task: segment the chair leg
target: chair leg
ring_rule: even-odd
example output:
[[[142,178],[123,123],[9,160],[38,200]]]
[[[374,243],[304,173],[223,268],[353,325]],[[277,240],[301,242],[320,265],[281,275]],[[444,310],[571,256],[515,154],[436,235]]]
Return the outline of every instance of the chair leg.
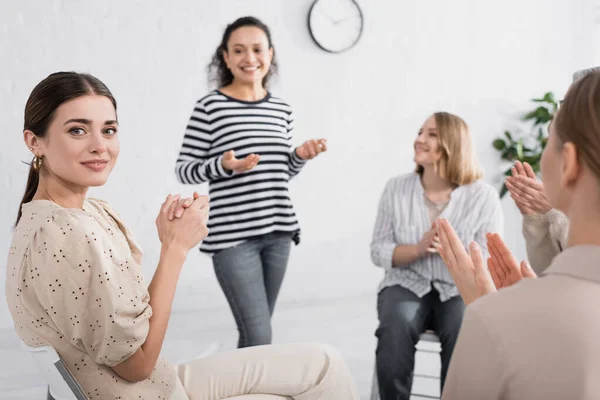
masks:
[[[51,394],[50,393],[49,388],[48,386],[47,393],[47,400],[55,400]]]

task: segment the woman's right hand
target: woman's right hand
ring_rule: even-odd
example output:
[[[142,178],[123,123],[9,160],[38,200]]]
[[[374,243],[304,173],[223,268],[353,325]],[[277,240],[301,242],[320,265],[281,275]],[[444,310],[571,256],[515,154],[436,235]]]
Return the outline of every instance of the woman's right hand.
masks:
[[[241,172],[248,171],[254,168],[258,163],[260,159],[260,156],[256,154],[251,154],[247,156],[243,159],[236,159],[234,150],[230,150],[225,152],[222,159],[222,165],[224,169],[228,171]]]
[[[495,233],[489,233],[486,235],[487,241],[487,245],[490,255],[487,261],[489,271],[495,286],[498,289],[509,287],[525,278],[536,278],[537,276],[530,266],[526,261],[518,262],[508,247],[499,235]]]
[[[163,246],[174,246],[182,249],[187,252],[194,247],[208,235],[208,230],[207,225],[209,206],[209,200],[208,196],[200,196],[195,194],[191,204],[186,208],[181,217],[173,219],[174,210],[178,207],[180,200],[180,195],[169,195],[163,204],[156,220],[159,238]]]
[[[426,232],[422,238],[417,245],[417,252],[419,257],[422,257],[429,252],[437,252],[435,245],[439,243],[439,239],[435,227],[432,227],[432,229]]]

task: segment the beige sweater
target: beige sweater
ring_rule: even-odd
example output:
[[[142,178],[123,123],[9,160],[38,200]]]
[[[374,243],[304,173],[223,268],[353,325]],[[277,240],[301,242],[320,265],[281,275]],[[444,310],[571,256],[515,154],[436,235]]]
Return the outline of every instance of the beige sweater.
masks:
[[[600,269],[597,261],[600,257],[600,246],[573,246],[565,249],[557,255],[541,277],[537,279],[525,279],[512,286],[481,297],[467,307],[458,338],[452,356],[442,398],[445,400],[600,400],[600,342],[597,337],[600,330],[600,313],[597,306],[600,302]]]
[[[525,215],[523,219],[523,233],[526,243],[528,259],[534,271],[539,275],[549,266],[556,255],[566,248],[569,225],[567,217],[560,211],[553,209],[545,214],[539,214]]]

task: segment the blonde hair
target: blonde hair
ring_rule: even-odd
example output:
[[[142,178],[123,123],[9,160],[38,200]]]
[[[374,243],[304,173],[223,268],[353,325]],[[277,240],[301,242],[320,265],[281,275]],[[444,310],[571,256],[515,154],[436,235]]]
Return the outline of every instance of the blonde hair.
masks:
[[[446,112],[437,112],[433,114],[435,119],[439,150],[441,154],[440,160],[436,163],[435,168],[440,177],[447,180],[456,185],[465,185],[475,182],[483,177],[483,172],[477,160],[468,126],[464,120],[457,116]],[[422,174],[424,169],[421,165],[417,165],[416,172]]]

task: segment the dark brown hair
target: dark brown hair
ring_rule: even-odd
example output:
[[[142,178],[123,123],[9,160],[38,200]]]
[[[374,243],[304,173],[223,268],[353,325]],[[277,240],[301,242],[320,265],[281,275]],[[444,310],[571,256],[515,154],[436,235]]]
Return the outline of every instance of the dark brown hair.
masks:
[[[53,120],[57,108],[67,101],[86,95],[101,95],[107,97],[112,103],[116,110],[116,101],[107,86],[92,75],[73,72],[58,72],[50,75],[39,83],[32,91],[26,103],[24,115],[24,130],[30,130],[39,138],[45,138],[49,126]],[[31,162],[25,192],[20,204],[16,223],[18,224],[22,214],[22,206],[32,200],[37,190],[39,181],[39,170],[35,170]]]
[[[553,121],[554,128],[560,143],[572,142],[575,146],[579,157],[592,171],[600,179],[600,71],[593,71],[571,85]]]
[[[270,31],[266,24],[254,17],[248,16],[240,18],[228,25],[223,34],[221,42],[217,48],[208,67],[209,80],[216,83],[219,89],[232,83],[234,78],[232,72],[228,69],[224,59],[223,52],[228,51],[228,43],[233,32],[242,27],[255,27],[261,29],[265,34],[268,41],[269,49],[273,49],[273,56],[269,70],[263,79],[262,83],[264,88],[267,88],[270,79],[277,71],[278,66],[275,54],[275,51],[271,37]]]

